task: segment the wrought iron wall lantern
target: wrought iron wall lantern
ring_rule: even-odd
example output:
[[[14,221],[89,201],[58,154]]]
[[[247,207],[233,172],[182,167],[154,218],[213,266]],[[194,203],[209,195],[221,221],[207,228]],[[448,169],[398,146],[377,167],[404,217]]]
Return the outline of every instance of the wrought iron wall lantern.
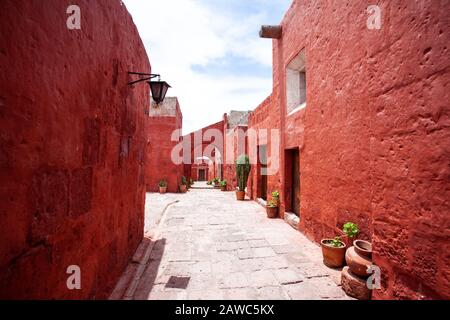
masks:
[[[166,82],[161,80],[159,74],[152,74],[133,72],[127,72],[131,75],[136,75],[140,76],[140,79],[133,81],[128,83],[128,85],[132,86],[137,83],[145,81],[149,84],[153,100],[158,104],[164,101],[168,89],[172,87]],[[156,81],[147,81],[155,78],[159,79]]]

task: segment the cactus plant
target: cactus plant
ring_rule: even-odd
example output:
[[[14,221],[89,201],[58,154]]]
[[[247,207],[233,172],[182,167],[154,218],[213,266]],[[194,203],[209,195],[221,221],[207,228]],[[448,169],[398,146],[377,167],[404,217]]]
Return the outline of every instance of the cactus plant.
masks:
[[[237,160],[236,161],[236,176],[238,181],[238,185],[239,191],[245,191],[251,167],[248,155],[244,154],[244,155],[239,156]]]

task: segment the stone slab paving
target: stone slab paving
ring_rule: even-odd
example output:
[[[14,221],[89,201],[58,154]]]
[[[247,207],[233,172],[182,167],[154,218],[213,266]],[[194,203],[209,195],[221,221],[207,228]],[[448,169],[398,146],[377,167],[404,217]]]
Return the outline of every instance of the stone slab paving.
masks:
[[[350,299],[340,287],[340,271],[328,268],[323,265],[320,247],[312,242],[281,219],[267,219],[264,208],[252,201],[236,201],[234,192],[222,192],[218,190],[198,189],[190,190],[187,194],[149,195],[147,207],[152,209],[146,210],[146,219],[159,220],[159,226],[151,225],[155,230],[147,230],[152,236],[151,243],[137,250],[141,252],[124,274],[129,280],[122,279],[112,298],[139,299],[190,299],[195,300],[210,299]],[[153,211],[156,215],[168,202],[172,203],[158,219],[147,216]],[[132,275],[135,269],[142,270]]]

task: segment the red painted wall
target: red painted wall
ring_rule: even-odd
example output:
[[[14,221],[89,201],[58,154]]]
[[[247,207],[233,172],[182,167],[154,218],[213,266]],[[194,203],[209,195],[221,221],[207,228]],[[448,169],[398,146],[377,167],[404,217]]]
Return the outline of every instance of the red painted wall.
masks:
[[[0,298],[4,299],[27,298],[47,299],[52,298],[107,298],[143,236],[144,198],[145,125],[149,94],[148,85],[128,87],[128,70],[150,72],[150,65],[139,35],[125,7],[117,1],[76,1],[81,9],[81,30],[67,30],[66,25],[66,9],[73,2],[56,0],[40,1],[36,0],[26,1],[4,0],[0,14],[1,71],[0,76],[0,173],[2,182],[0,186]],[[78,265],[81,269],[81,290],[68,290],[66,285],[68,265]]]
[[[258,173],[261,169],[259,164],[257,162],[257,146],[267,145],[267,151],[269,158],[272,154],[272,149],[277,147],[271,143],[270,135],[270,131],[266,132],[269,134],[259,134],[260,130],[266,130],[275,129],[282,133],[280,125],[280,109],[274,98],[273,94],[264,100],[252,113],[249,118],[249,127],[254,131],[257,136],[256,147],[253,142],[249,142],[249,154],[253,162],[251,172],[249,178],[247,194],[253,199],[257,199],[259,195],[258,188]],[[284,195],[281,188],[282,187],[281,182],[281,167],[278,175],[268,175],[268,179],[267,198],[270,199],[271,192],[276,190],[280,191],[282,196]],[[280,210],[281,217],[283,217],[284,211],[284,201]],[[283,159],[280,159],[280,167]],[[281,146],[282,149],[285,146]]]
[[[227,138],[225,139],[224,148],[223,180],[227,180],[227,191],[235,191],[238,185],[236,175],[236,167],[235,163],[238,157],[244,154],[248,154],[247,141],[246,134],[247,136],[247,126],[240,125],[235,127],[231,129],[225,130]],[[250,185],[248,181],[248,186]]]
[[[224,144],[219,141],[215,141],[215,137],[207,138],[204,134],[210,130],[223,136],[224,128],[225,127],[224,122],[226,118],[226,115],[223,116],[224,120],[215,123],[191,133],[184,136],[183,137],[184,142],[186,147],[190,145],[190,151],[188,147],[184,152],[190,152],[190,163],[184,163],[184,173],[186,177],[195,179],[192,175],[193,170],[192,166],[195,162],[198,154],[206,156],[209,156],[205,149],[206,148],[210,148],[210,146],[215,146],[223,158],[223,150]],[[208,171],[207,180],[211,180],[218,174],[219,170],[218,168],[223,166],[222,165],[214,162],[213,164],[209,165]],[[215,154],[213,160],[211,161],[216,161]],[[196,137],[197,135],[197,141],[195,137]]]
[[[281,128],[281,164],[280,173],[269,178],[269,190],[278,188],[283,192],[285,187],[284,150],[296,147],[300,148],[301,196],[300,230],[315,241],[334,236],[347,220],[360,224],[361,238],[373,241],[374,262],[382,268],[382,289],[374,292],[374,299],[393,298],[450,298],[449,211],[450,207],[449,170],[449,107],[450,65],[449,54],[450,32],[448,16],[450,1],[378,1],[382,14],[382,30],[369,30],[366,26],[368,1],[353,1],[344,5],[327,1],[307,1],[295,0],[282,21],[283,37],[274,41],[274,84],[271,102],[265,101],[253,114],[250,121],[251,127]],[[290,116],[286,115],[285,68],[302,49],[306,49],[307,108]],[[255,193],[255,174],[253,173],[252,197]]]
[[[157,192],[159,188],[158,184],[160,180],[166,180],[168,184],[167,189],[168,192],[177,192],[181,183],[181,178],[184,174],[184,168],[183,164],[177,164],[172,161],[171,155],[172,151],[179,141],[172,141],[171,138],[174,131],[182,128],[182,114],[177,100],[177,107],[175,116],[150,116],[148,119],[148,136],[146,174],[146,183],[148,192]],[[151,108],[156,107],[152,105]]]

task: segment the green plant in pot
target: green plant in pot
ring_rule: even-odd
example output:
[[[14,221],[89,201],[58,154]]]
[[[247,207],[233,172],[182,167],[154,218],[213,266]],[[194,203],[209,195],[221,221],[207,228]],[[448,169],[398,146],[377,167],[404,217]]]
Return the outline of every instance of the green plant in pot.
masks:
[[[222,191],[226,191],[227,187],[227,180],[222,180],[220,183],[221,192]]]
[[[278,214],[278,205],[276,201],[272,200],[271,200],[267,203],[266,207],[267,217],[270,218],[277,218]]]
[[[322,239],[321,244],[322,251],[323,257],[323,262],[326,266],[334,268],[338,268],[343,266],[345,259],[346,245],[338,235],[333,239]]]
[[[279,200],[280,195],[278,190],[274,190],[271,194],[272,196],[272,200],[276,202],[276,203],[278,207],[280,203]]]
[[[160,180],[158,184],[159,188],[159,193],[161,194],[165,194],[167,191],[167,181],[165,180]]]
[[[180,191],[181,193],[185,193],[187,190],[187,180],[185,176],[182,176],[181,179]]]
[[[355,239],[359,233],[359,229],[357,224],[350,222],[344,223],[342,231],[345,236],[346,239],[343,241],[347,244],[345,245],[350,245]]]
[[[219,187],[220,185],[220,181],[222,181],[218,178],[216,176],[213,180],[214,185],[215,187]]]
[[[210,181],[207,181],[207,185],[212,185],[212,180],[208,180]]]
[[[250,162],[248,155],[244,154],[240,156],[239,156],[237,160],[236,161],[236,174],[238,185],[238,191],[236,191],[236,194],[237,200],[243,201],[245,198],[245,191],[251,167]]]

